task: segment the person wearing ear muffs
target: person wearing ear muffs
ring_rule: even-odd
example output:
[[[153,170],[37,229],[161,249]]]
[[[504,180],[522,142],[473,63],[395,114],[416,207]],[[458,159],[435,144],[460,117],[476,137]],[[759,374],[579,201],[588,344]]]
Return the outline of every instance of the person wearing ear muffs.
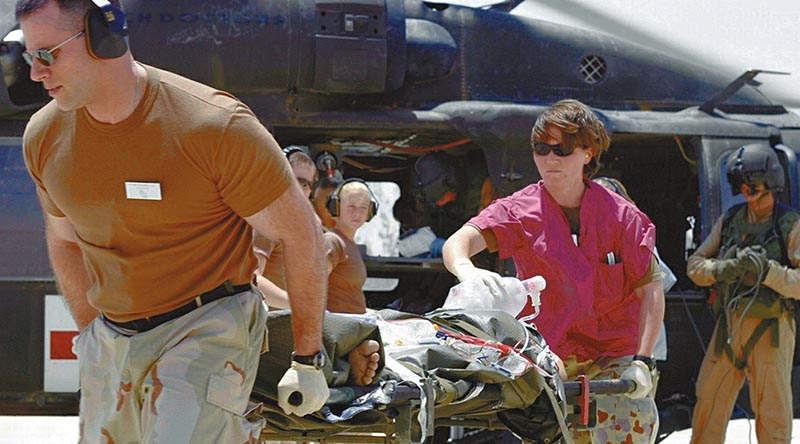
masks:
[[[374,216],[378,208],[378,203],[368,186],[363,180],[352,178],[346,180],[330,194],[327,204],[328,209],[335,221],[335,227],[323,235],[328,263],[328,293],[326,306],[328,311],[340,313],[366,313],[366,300],[362,288],[367,277],[367,270],[358,247],[353,240],[356,231]]]
[[[321,341],[325,291],[325,261],[322,237],[313,209],[301,191],[278,144],[248,107],[231,95],[163,70],[136,62],[128,48],[125,15],[115,0],[16,0],[15,14],[27,45],[23,57],[30,66],[30,78],[41,84],[53,100],[32,116],[24,132],[24,157],[44,211],[46,240],[56,280],[80,332],[75,344],[80,376],[80,442],[238,443],[259,441],[264,419],[244,417],[253,410],[248,405],[266,335],[266,309],[260,295],[249,283],[257,262],[251,250],[251,229],[284,244],[287,288],[291,294],[294,352],[291,365],[278,384],[278,402],[287,414],[306,415],[320,409],[330,393],[320,364],[326,361]]]

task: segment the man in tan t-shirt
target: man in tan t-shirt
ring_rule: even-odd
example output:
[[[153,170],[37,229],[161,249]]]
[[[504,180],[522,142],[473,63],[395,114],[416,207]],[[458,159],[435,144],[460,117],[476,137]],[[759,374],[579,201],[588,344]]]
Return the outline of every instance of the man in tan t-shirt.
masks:
[[[24,156],[44,211],[47,246],[58,285],[81,332],[76,343],[81,382],[81,442],[256,442],[264,423],[245,420],[265,334],[266,314],[260,295],[248,285],[257,261],[251,252],[251,229],[284,244],[287,286],[292,296],[294,359],[278,385],[279,405],[287,412],[301,416],[320,409],[329,394],[322,370],[313,364],[323,361],[321,331],[325,290],[323,243],[312,207],[293,180],[289,165],[275,141],[246,106],[230,95],[180,76],[135,62],[124,39],[125,13],[107,2],[18,0],[15,12],[25,39],[31,79],[41,83],[53,100],[32,116],[24,134]],[[289,394],[300,393],[300,405],[288,404]]]

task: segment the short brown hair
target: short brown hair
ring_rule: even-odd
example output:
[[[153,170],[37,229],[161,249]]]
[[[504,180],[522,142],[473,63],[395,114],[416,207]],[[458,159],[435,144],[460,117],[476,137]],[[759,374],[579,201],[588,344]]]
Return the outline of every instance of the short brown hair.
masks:
[[[533,127],[531,137],[531,144],[536,140],[542,140],[546,138],[546,130],[549,125],[560,129],[563,137],[562,144],[565,148],[585,147],[589,149],[592,155],[592,159],[584,168],[584,176],[588,178],[595,174],[599,168],[599,160],[601,156],[608,148],[610,144],[610,139],[602,122],[590,108],[581,102],[573,99],[566,99],[555,103],[539,115]]]
[[[304,151],[298,150],[299,151],[294,151],[287,155],[287,158],[291,166],[304,164],[312,167],[314,172],[313,175],[314,182],[316,182],[318,178],[318,171],[314,162],[308,154]]]
[[[75,17],[77,23],[61,23],[53,24],[54,27],[69,29],[73,29],[79,22],[81,27],[84,15],[85,16],[87,11],[97,7],[91,0],[17,0],[15,7],[15,17],[18,22],[22,19],[37,11],[47,5],[51,1],[56,3],[62,12]],[[111,1],[115,6],[118,5],[118,1]]]
[[[15,8],[15,18],[18,20],[29,15],[42,8],[50,2],[52,1],[56,3],[62,11],[69,13],[75,13],[82,16],[89,10],[97,6],[90,0],[17,0]]]

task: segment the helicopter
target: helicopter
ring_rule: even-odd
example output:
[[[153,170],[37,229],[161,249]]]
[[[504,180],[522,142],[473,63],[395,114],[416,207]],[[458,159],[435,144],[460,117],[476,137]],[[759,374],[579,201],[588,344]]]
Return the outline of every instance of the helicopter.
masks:
[[[789,206],[800,207],[800,184],[797,155],[800,150],[800,117],[759,90],[760,82],[779,72],[750,68],[734,78],[713,69],[614,37],[509,13],[520,1],[460,2],[408,0],[241,0],[197,2],[185,0],[125,0],[129,47],[137,60],[232,93],[248,105],[281,144],[306,146],[322,175],[338,174],[397,184],[401,194],[408,193],[413,163],[426,152],[444,151],[461,166],[478,156],[497,195],[509,194],[539,179],[530,152],[530,129],[537,116],[553,102],[569,97],[586,103],[600,116],[612,138],[612,148],[603,158],[599,174],[618,178],[629,188],[631,196],[657,227],[660,256],[676,272],[678,283],[668,294],[665,318],[670,354],[662,365],[657,398],[662,414],[662,430],[688,427],[696,374],[714,324],[703,290],[692,286],[685,273],[686,258],[725,209],[742,199],[731,195],[724,170],[727,157],[744,143],[766,142],[778,152],[789,184],[778,198]],[[71,376],[68,321],[55,300],[58,294],[44,244],[43,225],[33,185],[22,162],[21,140],[27,118],[49,100],[41,86],[29,79],[29,69],[23,60],[24,38],[12,16],[0,16],[0,241],[0,321],[6,327],[0,349],[7,358],[0,365],[0,412],[75,412],[72,398],[59,395],[73,390]],[[447,275],[439,259],[365,255],[369,276],[398,279],[394,289],[368,292],[368,300],[377,307],[405,292],[416,273]],[[2,11],[14,10],[12,0],[0,0]]]

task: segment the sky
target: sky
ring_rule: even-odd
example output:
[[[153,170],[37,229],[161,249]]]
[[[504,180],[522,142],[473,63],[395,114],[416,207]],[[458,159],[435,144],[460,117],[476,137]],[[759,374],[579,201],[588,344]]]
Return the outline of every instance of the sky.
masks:
[[[800,0],[770,0],[759,2],[748,0],[673,0],[667,1],[643,0],[526,0],[512,12],[516,14],[619,36],[646,46],[717,69],[734,79],[749,68],[789,72],[789,76],[760,74],[756,79],[764,84],[759,89],[774,101],[796,110],[800,108],[800,28],[796,25],[800,14]]]

